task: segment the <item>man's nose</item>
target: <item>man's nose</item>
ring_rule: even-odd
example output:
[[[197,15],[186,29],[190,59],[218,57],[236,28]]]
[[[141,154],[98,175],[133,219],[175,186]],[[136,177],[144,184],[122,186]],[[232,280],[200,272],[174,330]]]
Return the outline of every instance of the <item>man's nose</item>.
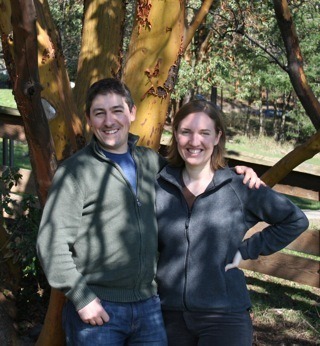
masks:
[[[109,127],[110,126],[114,123],[114,118],[112,114],[110,113],[106,113],[104,119],[104,125]]]

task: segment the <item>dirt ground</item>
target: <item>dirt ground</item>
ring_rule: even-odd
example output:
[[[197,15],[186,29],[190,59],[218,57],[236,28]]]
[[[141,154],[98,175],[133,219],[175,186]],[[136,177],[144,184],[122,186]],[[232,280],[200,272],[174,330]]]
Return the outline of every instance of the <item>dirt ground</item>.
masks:
[[[0,257],[0,346],[31,346],[35,344],[41,330],[47,307],[50,289],[42,284],[41,290],[33,279],[26,277],[22,279],[18,288],[14,290],[9,272],[6,267],[6,261]],[[266,280],[258,280],[255,278],[247,277],[247,281],[252,299],[259,296],[259,292],[254,289],[258,282],[261,287],[268,284],[272,286],[273,291],[279,292],[279,297],[287,295],[289,299],[280,305],[279,304],[276,293],[267,298],[268,311],[265,311],[265,316],[252,315],[254,330],[254,341],[253,346],[320,346],[320,330],[316,331],[314,326],[310,325],[307,318],[302,318],[298,321],[291,321],[286,318],[285,313],[286,308],[291,308],[294,304],[292,298],[296,291],[289,287],[281,287],[275,283],[267,283]],[[313,316],[316,314],[320,320],[320,289],[314,289],[309,292],[303,293],[304,297],[314,302],[313,311]],[[303,312],[303,316],[307,316],[310,311],[306,311],[311,308],[307,305]],[[273,318],[268,317],[271,310]]]
[[[34,345],[41,330],[42,324],[45,314],[46,308],[46,304],[45,300],[39,299],[35,302],[21,301],[17,301],[1,294],[0,297],[0,345],[5,346],[17,345],[20,346],[30,346]],[[320,339],[317,340],[304,333],[307,326],[302,325],[298,326],[290,326],[285,319],[280,319],[276,325],[272,322],[268,323],[259,321],[252,315],[254,327],[254,341],[253,346],[272,346],[276,345],[287,346],[313,346],[320,345]]]

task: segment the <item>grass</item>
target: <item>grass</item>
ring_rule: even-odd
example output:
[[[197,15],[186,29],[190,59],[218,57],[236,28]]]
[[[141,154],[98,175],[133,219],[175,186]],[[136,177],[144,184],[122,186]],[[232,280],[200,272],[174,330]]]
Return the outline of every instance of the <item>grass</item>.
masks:
[[[320,210],[320,201],[316,201],[298,197],[289,195],[286,195],[293,203],[299,206],[299,208],[307,210]]]
[[[320,345],[320,289],[302,285],[289,281],[250,271],[245,270],[246,279],[253,306],[252,313],[254,328],[254,345],[260,346],[269,345]]]
[[[18,108],[17,107],[16,102],[15,102],[13,94],[11,89],[0,89],[0,105],[4,107]]]
[[[31,169],[31,165],[29,155],[28,145],[25,143],[23,143],[15,141],[14,144],[14,151],[13,166],[16,167],[27,169]],[[0,138],[0,156],[2,159],[3,155],[3,140],[4,139]]]
[[[294,149],[294,145],[290,143],[281,144],[277,142],[272,138],[268,137],[250,138],[246,136],[237,135],[227,141],[226,148],[227,146],[227,150],[230,150],[239,152],[243,152],[255,155],[259,155],[271,158],[277,158],[279,159],[283,157],[288,153]],[[320,166],[320,152],[312,158],[304,162],[310,164]]]

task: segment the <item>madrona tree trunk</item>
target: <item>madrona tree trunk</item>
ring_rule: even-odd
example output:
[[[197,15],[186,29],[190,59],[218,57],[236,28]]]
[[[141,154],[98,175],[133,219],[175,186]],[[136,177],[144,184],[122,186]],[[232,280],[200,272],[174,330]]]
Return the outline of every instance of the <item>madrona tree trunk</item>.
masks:
[[[132,132],[140,135],[140,144],[148,146],[158,151],[163,127],[167,114],[170,97],[175,85],[181,58],[199,26],[209,11],[214,0],[202,1],[201,7],[189,27],[186,26],[185,13],[185,2],[173,0],[165,1],[147,1],[139,0],[137,5],[136,16],[123,75],[124,80],[131,90],[138,109],[136,119],[131,128]]]
[[[38,63],[41,88],[41,100],[49,122],[50,130],[54,143],[57,159],[60,161],[70,156],[85,145],[85,140],[81,121],[78,116],[76,104],[73,97],[69,79],[67,72],[58,34],[51,17],[47,0],[35,0],[34,2],[36,7],[37,17],[38,57]]]
[[[79,55],[77,76],[74,91],[75,101],[78,108],[78,113],[86,133],[86,138],[90,137],[86,126],[85,111],[85,102],[87,90],[92,83],[102,78],[111,77],[121,78],[122,70],[121,71],[123,56],[123,45],[125,17],[125,1],[111,0],[84,0],[84,15],[80,55]]]
[[[14,44],[14,54],[15,76],[13,90],[17,104],[18,109],[23,119],[26,136],[28,142],[32,166],[36,181],[37,190],[41,205],[44,206],[51,181],[56,168],[56,161],[55,150],[45,112],[42,106],[41,99],[41,93],[42,89],[39,78],[38,67],[37,42],[36,21],[36,11],[33,1],[29,0],[12,0],[12,20]]]

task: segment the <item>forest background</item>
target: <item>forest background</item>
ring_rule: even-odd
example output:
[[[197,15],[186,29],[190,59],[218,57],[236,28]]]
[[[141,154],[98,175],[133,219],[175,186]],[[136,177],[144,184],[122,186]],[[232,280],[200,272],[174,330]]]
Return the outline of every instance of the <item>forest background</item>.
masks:
[[[141,135],[141,143],[158,149],[165,123],[182,103],[199,94],[217,103],[226,114],[228,128],[249,137],[267,136],[284,145],[290,143],[293,150],[264,176],[270,187],[299,164],[314,157],[320,150],[319,129],[320,125],[319,84],[319,33],[320,9],[317,1],[106,1],[1,1],[0,26],[6,73],[1,74],[1,80],[6,84],[9,78],[18,108],[24,120],[32,167],[36,177],[40,204],[44,205],[48,187],[57,164],[84,145],[88,137],[83,114],[84,92],[92,82],[102,77],[115,76],[123,78],[131,89],[139,110],[137,125],[131,130]],[[39,344],[52,344],[53,326],[45,322]],[[36,272],[35,261],[27,273]]]

